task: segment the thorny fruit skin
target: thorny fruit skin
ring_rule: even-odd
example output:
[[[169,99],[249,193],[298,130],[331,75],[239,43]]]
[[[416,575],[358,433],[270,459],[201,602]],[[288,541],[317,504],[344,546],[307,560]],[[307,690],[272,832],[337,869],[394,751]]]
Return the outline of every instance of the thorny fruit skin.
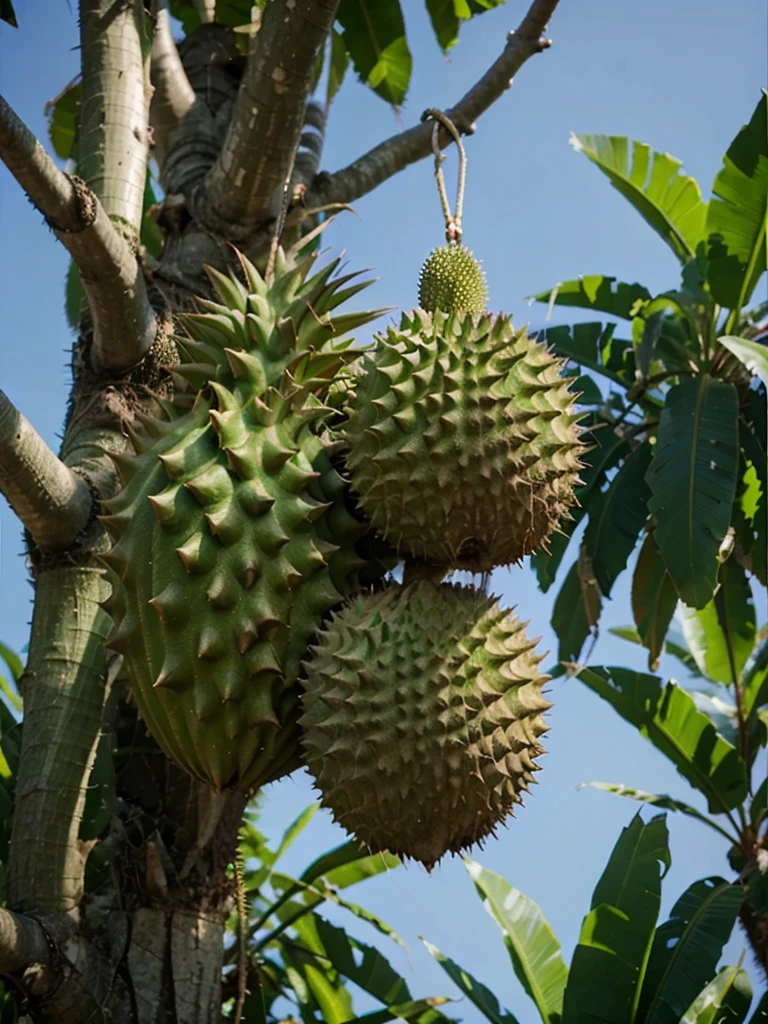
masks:
[[[255,788],[298,767],[298,675],[307,644],[327,612],[362,585],[382,577],[385,567],[361,557],[355,546],[369,529],[347,511],[347,486],[330,460],[337,444],[323,427],[331,412],[323,398],[351,359],[346,332],[373,318],[372,313],[330,315],[337,305],[364,285],[345,286],[356,274],[332,280],[338,259],[310,278],[313,255],[292,263],[280,257],[274,277],[267,283],[247,260],[240,258],[247,287],[236,278],[209,271],[220,302],[200,302],[206,312],[179,318],[189,335],[175,339],[186,358],[176,370],[183,387],[164,419],[145,419],[145,433],[134,438],[136,456],[114,458],[125,488],[109,505],[104,524],[116,543],[105,557],[114,591],[108,607],[118,626],[110,645],[123,655],[135,700],[146,726],[169,757],[216,790]]]
[[[387,851],[421,861],[429,869],[447,852],[457,853],[491,834],[521,800],[538,768],[535,760],[543,751],[539,739],[547,728],[541,715],[552,705],[541,694],[548,677],[537,672],[541,658],[517,617],[474,588],[422,581],[405,588],[394,585],[378,593],[355,596],[323,629],[306,668],[301,721],[304,758],[325,804],[338,822],[372,851]]]
[[[432,250],[421,269],[419,284],[419,306],[430,313],[438,310],[448,313],[483,313],[486,309],[488,298],[485,277],[480,264],[466,247],[456,242]]]
[[[574,503],[583,446],[570,381],[562,377],[562,361],[504,316],[430,313],[419,309],[403,315],[399,329],[391,326],[366,358],[347,408],[348,422],[344,430],[351,483],[363,510],[387,541],[405,556],[448,568],[484,572],[497,566],[514,563],[542,547]]]

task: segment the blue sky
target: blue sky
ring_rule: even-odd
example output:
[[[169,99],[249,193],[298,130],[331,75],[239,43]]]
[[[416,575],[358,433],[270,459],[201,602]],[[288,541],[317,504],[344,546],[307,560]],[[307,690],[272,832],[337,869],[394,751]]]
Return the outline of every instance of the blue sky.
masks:
[[[512,88],[482,120],[466,146],[469,160],[464,240],[484,260],[493,307],[539,327],[546,310],[528,305],[524,296],[579,274],[606,273],[659,290],[676,286],[678,268],[673,256],[590,163],[568,146],[569,132],[625,134],[682,158],[706,195],[730,139],[751,114],[766,80],[766,6],[764,0],[643,0],[563,0],[551,26],[553,48],[525,64]],[[557,680],[552,686],[553,709],[540,783],[516,818],[475,857],[540,903],[570,957],[589,898],[610,849],[635,810],[629,803],[575,786],[586,779],[609,780],[677,796],[701,807],[697,797],[654,750],[577,682]],[[0,304],[2,311],[1,386],[53,446],[64,419],[71,335],[62,312],[66,255],[4,168],[0,167],[0,236],[3,240]],[[385,917],[410,942],[410,955],[390,951],[417,996],[453,991],[416,939],[422,934],[485,982],[525,1024],[538,1019],[510,969],[503,946],[458,859],[439,866],[430,877],[414,866],[368,883],[352,897]],[[431,163],[424,161],[354,204],[359,216],[342,216],[326,236],[355,266],[372,267],[380,279],[364,296],[371,305],[407,307],[415,304],[418,270],[427,252],[443,238]],[[0,89],[38,137],[45,137],[44,105],[78,72],[76,16],[64,0],[38,5],[19,1],[20,32],[0,25]],[[468,25],[447,61],[435,44],[421,2],[403,2],[415,65],[411,92],[401,117],[410,126],[428,106],[449,107],[501,52],[506,32],[520,20],[526,4],[516,0]],[[350,77],[334,105],[323,165],[336,170],[400,127],[391,110]],[[26,643],[31,606],[17,523],[5,505],[0,510],[0,638],[17,648]],[[728,872],[722,844],[704,827],[689,819],[669,817],[673,865],[665,882],[663,912],[695,877]],[[517,607],[545,648],[556,647],[549,625],[553,593],[540,595],[527,568],[496,572],[492,589]],[[630,622],[626,574],[617,585],[592,662],[644,667],[641,653],[605,633],[606,626]],[[267,789],[263,825],[270,833],[283,827],[313,798],[308,778],[300,773]],[[326,815],[319,814],[285,862],[297,872],[318,851],[344,839]],[[453,1008],[466,1022],[480,1020],[474,1008],[464,1003]],[[745,944],[738,934],[729,946],[727,962],[735,962]],[[455,158],[445,166],[451,190]]]

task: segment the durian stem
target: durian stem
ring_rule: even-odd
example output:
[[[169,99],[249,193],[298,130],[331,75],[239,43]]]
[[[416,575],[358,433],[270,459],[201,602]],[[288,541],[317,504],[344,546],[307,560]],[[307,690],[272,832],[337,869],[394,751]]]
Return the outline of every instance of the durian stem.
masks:
[[[96,360],[105,368],[112,370],[126,369],[140,361],[149,349],[154,339],[157,326],[138,261],[125,239],[118,233],[98,199],[82,180],[61,172],[32,133],[0,95],[0,157],[70,254],[78,269],[89,304],[92,319]]]
[[[463,205],[466,179],[466,155],[460,135],[452,121],[439,110],[431,108],[422,115],[422,121],[431,118],[435,120],[432,136],[432,147],[435,158],[435,176],[445,223],[445,235],[447,243],[460,243],[462,236]],[[451,213],[442,166],[444,160],[439,143],[440,125],[448,131],[456,145],[459,153],[459,161],[455,213]]]
[[[4,393],[0,390],[0,489],[38,546],[50,551],[66,549],[72,545],[89,523],[92,510],[92,498],[87,482],[61,461]]]
[[[68,566],[41,571],[37,581],[29,658],[20,686],[24,702],[24,718],[7,881],[9,903],[14,909],[46,912],[76,908],[82,894],[86,853],[78,837],[89,777],[101,733],[102,711],[106,693],[106,662],[104,645],[112,625],[101,605],[110,590],[98,568]]]

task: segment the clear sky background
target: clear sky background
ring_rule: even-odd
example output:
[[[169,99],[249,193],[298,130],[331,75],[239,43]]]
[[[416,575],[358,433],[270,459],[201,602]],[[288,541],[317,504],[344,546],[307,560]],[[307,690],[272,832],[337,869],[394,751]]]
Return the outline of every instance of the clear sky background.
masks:
[[[678,267],[673,255],[586,159],[570,150],[568,132],[625,134],[680,157],[707,194],[728,143],[751,114],[766,83],[766,2],[756,0],[562,0],[551,25],[553,48],[525,64],[512,88],[482,119],[467,145],[469,168],[464,239],[484,261],[493,307],[514,314],[517,322],[543,325],[545,309],[529,305],[523,297],[580,274],[607,273],[660,290],[677,286]],[[581,780],[616,781],[704,805],[660,755],[576,680],[552,683],[553,710],[539,785],[506,830],[474,855],[540,904],[570,957],[591,892],[612,846],[637,806],[604,794],[575,788]],[[5,169],[0,166],[0,385],[54,447],[61,429],[69,381],[68,350],[73,340],[62,311],[67,256]],[[512,973],[496,927],[484,911],[459,859],[442,863],[430,877],[413,865],[367,883],[351,897],[386,918],[412,947],[407,955],[391,947],[392,960],[405,974],[414,996],[456,992],[416,939],[421,933],[487,984],[524,1024],[539,1019]],[[432,246],[442,241],[442,221],[429,160],[409,169],[354,205],[360,218],[344,215],[325,236],[333,247],[346,249],[352,265],[374,268],[381,280],[363,295],[372,306],[414,306],[419,266]],[[0,89],[40,139],[47,137],[43,107],[78,71],[76,15],[65,0],[17,1],[19,32],[0,24]],[[448,107],[482,74],[528,6],[517,0],[466,25],[459,43],[446,61],[437,47],[420,0],[402,0],[416,68],[401,123],[412,125],[427,106]],[[350,76],[334,107],[322,166],[333,171],[400,128],[392,111]],[[0,638],[18,649],[27,642],[32,595],[23,563],[19,525],[4,504],[0,511]],[[663,913],[691,881],[709,874],[729,874],[723,842],[691,819],[669,816],[673,865],[664,883]],[[549,623],[553,594],[541,595],[527,567],[496,572],[491,589],[520,611],[550,651],[557,647]],[[642,652],[606,633],[607,626],[630,622],[627,572],[616,584],[592,662],[645,668]],[[263,828],[274,835],[314,798],[308,776],[298,773],[266,789]],[[344,840],[344,834],[321,812],[286,859],[285,869],[299,871],[315,854]],[[746,943],[737,933],[727,949],[726,963],[735,963]],[[465,1001],[451,1008],[467,1022],[481,1019]],[[351,920],[352,932],[375,943],[377,936]],[[766,621],[765,592],[757,593],[759,622]],[[447,175],[454,182],[455,159],[448,159]]]

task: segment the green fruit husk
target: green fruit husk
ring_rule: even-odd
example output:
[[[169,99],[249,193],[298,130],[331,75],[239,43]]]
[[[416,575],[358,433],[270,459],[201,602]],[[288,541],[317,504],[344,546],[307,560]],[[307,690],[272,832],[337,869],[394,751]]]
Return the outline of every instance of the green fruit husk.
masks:
[[[382,592],[358,596],[334,615],[321,633],[306,668],[301,724],[304,757],[325,805],[342,826],[372,851],[388,850],[431,867],[447,852],[457,853],[491,834],[522,800],[538,769],[535,759],[544,751],[538,740],[547,729],[542,715],[551,705],[541,694],[547,678],[537,672],[541,657],[516,616],[473,588],[421,581],[408,587],[391,586]]]

